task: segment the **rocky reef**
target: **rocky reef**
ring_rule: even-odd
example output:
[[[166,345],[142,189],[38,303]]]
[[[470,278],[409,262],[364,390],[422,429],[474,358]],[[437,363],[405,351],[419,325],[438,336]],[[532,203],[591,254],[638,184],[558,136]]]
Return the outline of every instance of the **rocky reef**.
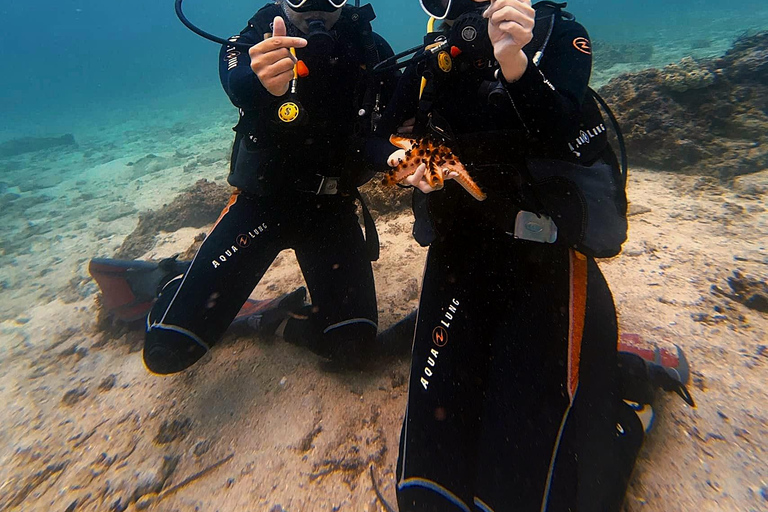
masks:
[[[226,204],[227,199],[232,189],[226,186],[202,179],[179,195],[169,204],[156,211],[148,211],[140,213],[138,226],[126,239],[114,257],[125,259],[131,259],[139,257],[154,246],[156,236],[160,231],[170,232],[175,231],[183,227],[201,227],[214,222]]]
[[[599,92],[613,109],[625,136],[630,163],[637,166],[713,176],[726,181],[736,176],[757,172],[768,168],[768,31],[740,37],[725,54],[717,58],[698,60],[687,58],[660,69],[650,69],[618,76],[601,88]]]

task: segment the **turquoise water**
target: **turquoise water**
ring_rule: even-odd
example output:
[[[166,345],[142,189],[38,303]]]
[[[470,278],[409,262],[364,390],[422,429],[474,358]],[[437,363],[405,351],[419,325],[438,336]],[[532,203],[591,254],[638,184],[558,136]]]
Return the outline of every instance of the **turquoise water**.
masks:
[[[142,113],[144,105],[151,104],[154,108],[183,109],[186,102],[203,100],[226,105],[226,99],[220,90],[215,63],[218,47],[188,32],[175,18],[172,1],[134,0],[118,8],[96,0],[74,1],[4,2],[0,10],[5,29],[0,34],[0,76],[5,77],[0,86],[0,140],[22,133],[43,134],[108,122],[129,112]],[[569,7],[587,27],[594,39],[619,43],[646,42],[656,46],[659,63],[678,59],[688,54],[703,55],[720,53],[735,36],[746,31],[768,28],[768,4],[759,0],[724,4],[713,1],[614,1],[582,0],[569,3]],[[427,19],[416,2],[405,0],[373,1],[378,14],[374,27],[399,50],[418,44]],[[224,4],[201,0],[187,0],[185,8],[189,18],[210,32],[223,36],[238,32],[261,3],[239,0]],[[707,49],[691,49],[691,41],[710,41]]]
[[[373,460],[386,498],[394,499],[393,474],[409,364],[401,360],[362,378],[318,372],[316,357],[298,348],[230,336],[200,368],[165,380],[148,375],[140,360],[142,334],[98,325],[97,289],[86,268],[91,256],[112,257],[147,210],[158,210],[202,178],[224,187],[236,113],[220,87],[217,68],[218,46],[193,35],[175,17],[172,0],[70,0],[26,2],[0,1],[0,144],[13,138],[74,135],[79,147],[47,150],[0,159],[0,423],[0,510],[110,511],[118,498],[134,495],[175,460],[166,489],[233,453],[235,457],[151,510],[208,511],[378,511],[366,470]],[[693,364],[692,390],[700,408],[688,409],[674,395],[661,397],[657,426],[644,447],[628,495],[625,512],[764,511],[768,501],[767,339],[768,315],[722,295],[735,270],[765,283],[768,260],[768,167],[723,183],[707,165],[680,174],[676,163],[656,169],[632,168],[629,193],[632,210],[630,237],[620,257],[600,263],[617,301],[622,329],[667,345],[680,344]],[[739,37],[768,29],[768,1],[728,3],[712,0],[574,0],[567,7],[587,27],[595,43],[594,88],[623,73],[663,67],[686,57],[705,58],[723,55]],[[411,215],[381,219],[382,261],[375,267],[383,327],[416,306],[424,253],[409,237]],[[759,161],[768,124],[768,102],[739,90],[720,111],[733,112],[736,136],[718,147],[728,128],[710,134],[711,152]],[[378,16],[373,26],[399,51],[420,43],[427,18],[414,0],[373,0]],[[186,0],[185,14],[203,29],[223,37],[237,33],[262,2]],[[145,257],[158,258],[184,251],[204,228],[187,228],[159,235]],[[282,256],[258,293],[273,296],[301,283],[300,273]],[[166,444],[154,442],[170,420],[179,420],[180,440]],[[329,460],[346,471],[319,478]],[[672,146],[699,144],[677,131]],[[609,61],[611,51],[626,56]],[[739,111],[742,100],[754,107]]]

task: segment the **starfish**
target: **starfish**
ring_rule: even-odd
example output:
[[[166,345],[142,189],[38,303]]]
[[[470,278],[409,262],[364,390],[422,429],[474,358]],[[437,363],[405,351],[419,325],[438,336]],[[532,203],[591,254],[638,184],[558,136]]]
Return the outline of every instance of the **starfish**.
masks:
[[[391,135],[390,142],[394,145],[405,150],[405,158],[387,174],[383,181],[384,185],[392,185],[400,182],[409,176],[415,173],[420,164],[425,164],[427,168],[424,175],[427,182],[432,188],[438,190],[443,188],[445,178],[450,173],[454,173],[453,178],[473,197],[479,201],[483,201],[487,196],[474,181],[456,155],[453,154],[450,148],[440,141],[430,136],[419,138],[408,138]]]

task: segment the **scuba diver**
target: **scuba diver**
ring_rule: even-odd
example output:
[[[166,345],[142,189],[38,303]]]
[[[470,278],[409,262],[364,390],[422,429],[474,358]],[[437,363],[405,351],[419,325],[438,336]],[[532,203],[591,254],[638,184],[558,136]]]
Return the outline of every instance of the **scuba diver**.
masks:
[[[524,0],[421,0],[421,6],[432,18],[426,39],[409,63],[376,132],[402,147],[388,158],[393,170],[385,181],[414,186],[414,237],[429,248],[415,327],[407,409],[403,423],[396,474],[399,512],[450,511],[619,511],[641,443],[652,423],[654,390],[676,391],[691,407],[694,402],[687,391],[688,367],[682,352],[652,350],[639,338],[620,340],[613,297],[594,257],[616,256],[627,236],[625,176],[608,142],[603,116],[588,86],[591,69],[591,46],[588,33],[559,3]],[[431,29],[436,19],[444,21],[440,29]]]
[[[367,181],[376,170],[367,162],[384,161],[393,148],[370,135],[398,79],[397,71],[373,75],[373,66],[393,53],[387,42],[370,28],[375,15],[370,5],[349,7],[344,0],[279,0],[260,9],[241,33],[222,46],[219,60],[221,84],[239,113],[228,181],[236,189],[189,266],[165,266],[176,270],[166,281],[148,316],[143,357],[148,370],[159,375],[179,372],[193,365],[220,339],[278,254],[288,248],[294,249],[313,302],[306,305],[304,287],[260,306],[258,314],[242,316],[258,333],[279,335],[332,361],[337,368],[357,368],[364,363],[365,351],[375,344],[378,316],[371,260],[378,258],[378,241],[371,217],[363,203],[366,238],[359,227],[356,201],[362,201],[356,188]]]

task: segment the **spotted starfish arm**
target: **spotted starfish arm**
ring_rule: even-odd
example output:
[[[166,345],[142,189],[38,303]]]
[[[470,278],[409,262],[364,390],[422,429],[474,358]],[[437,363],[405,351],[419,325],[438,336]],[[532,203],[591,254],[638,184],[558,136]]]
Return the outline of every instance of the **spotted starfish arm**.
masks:
[[[400,182],[408,176],[413,174],[418,167],[419,163],[412,156],[413,148],[419,143],[414,139],[391,135],[390,142],[398,148],[405,150],[405,157],[398,165],[388,172],[383,181],[384,185],[394,185]]]
[[[460,185],[474,198],[479,201],[486,200],[487,196],[480,188],[477,184],[471,177],[461,163],[457,165],[448,166],[444,170],[447,174],[453,173],[453,178]]]
[[[395,135],[391,135],[389,139],[390,143],[401,149],[408,151],[410,151],[413,147],[416,142],[416,139],[403,137]]]

